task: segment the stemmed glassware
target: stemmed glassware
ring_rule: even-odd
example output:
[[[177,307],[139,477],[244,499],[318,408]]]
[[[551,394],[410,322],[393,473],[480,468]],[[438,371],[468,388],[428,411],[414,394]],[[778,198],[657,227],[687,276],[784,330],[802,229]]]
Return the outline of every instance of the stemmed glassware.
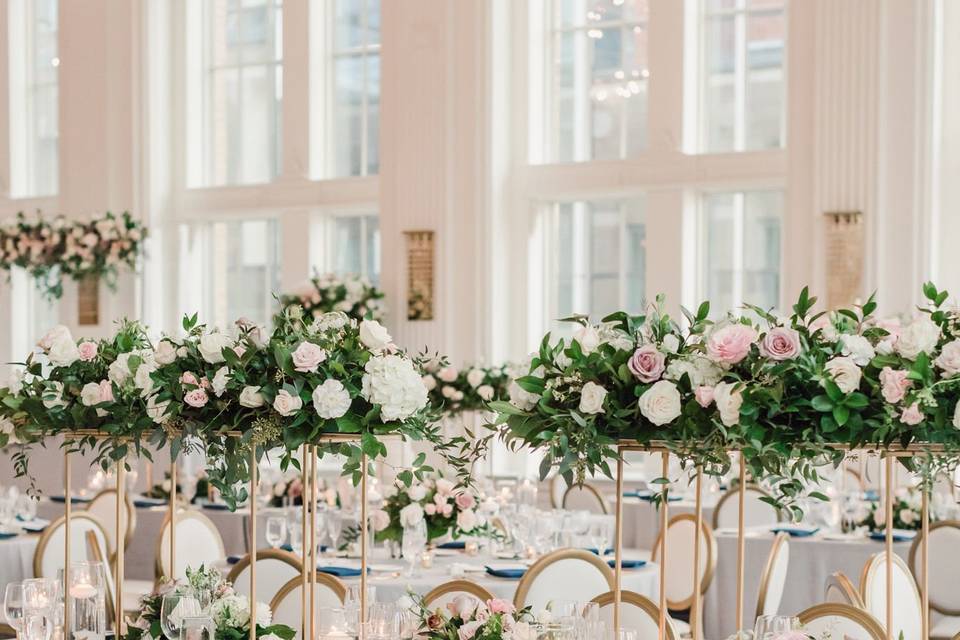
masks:
[[[201,606],[199,601],[192,590],[184,588],[163,596],[161,607],[161,629],[168,640],[179,640],[181,629],[186,618],[199,617],[201,613]]]
[[[183,618],[180,628],[179,640],[215,640],[216,634],[216,628],[215,624],[210,616],[188,616]]]
[[[589,529],[589,535],[592,545],[600,556],[604,556],[609,547],[610,539],[610,523],[605,520],[598,520],[591,523]]]
[[[18,632],[22,630],[22,620],[24,615],[23,600],[23,584],[18,582],[6,584],[4,599],[4,615],[7,623]]]
[[[266,524],[265,537],[267,542],[272,548],[276,549],[283,545],[286,541],[287,535],[287,521],[285,517],[279,516],[272,516],[267,519]]]
[[[758,616],[755,623],[754,634],[754,640],[766,640],[787,632],[800,630],[801,626],[798,618],[790,616],[770,615]]]
[[[416,565],[427,543],[427,530],[425,521],[422,519],[415,524],[404,526],[402,534],[401,550],[404,558],[409,566],[407,575],[412,577],[416,575]]]

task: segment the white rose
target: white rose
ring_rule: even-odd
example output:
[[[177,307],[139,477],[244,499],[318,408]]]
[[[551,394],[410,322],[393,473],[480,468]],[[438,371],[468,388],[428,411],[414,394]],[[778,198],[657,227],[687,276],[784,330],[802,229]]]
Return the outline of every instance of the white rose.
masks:
[[[128,359],[134,354],[127,352],[118,354],[115,360],[108,366],[108,378],[118,386],[122,386],[129,378],[131,374],[128,364]]]
[[[351,405],[351,399],[349,393],[340,381],[333,379],[326,379],[324,383],[315,388],[312,395],[313,405],[319,417],[326,419],[334,419],[343,416],[349,409]]]
[[[608,392],[605,388],[591,381],[587,381],[581,390],[581,395],[579,405],[579,409],[582,413],[595,414],[603,412],[603,402]]]
[[[69,333],[55,338],[47,354],[51,365],[54,367],[66,367],[72,364],[80,358],[80,353],[76,343]]]
[[[421,506],[416,503],[412,503],[400,510],[400,521],[402,526],[406,527],[415,525],[422,521],[424,517],[424,512]]]
[[[448,399],[453,399],[458,391],[453,387],[448,385],[444,385],[441,389],[441,395]]]
[[[661,345],[662,350],[667,353],[677,353],[679,346],[679,340],[676,335],[671,333],[666,335],[663,339]]]
[[[229,374],[229,370],[227,366],[223,366],[217,370],[211,383],[212,388],[216,396],[220,397],[225,391],[230,378]]]
[[[595,328],[589,325],[582,325],[573,333],[572,339],[579,343],[581,351],[585,354],[593,353],[599,346],[601,341],[599,334]]]
[[[450,383],[454,382],[457,378],[458,372],[456,368],[451,366],[441,368],[437,375],[437,376],[441,381],[445,382]]]
[[[875,352],[873,347],[867,338],[859,335],[849,334],[845,334],[840,337],[840,341],[842,345],[841,353],[845,356],[849,356],[857,365],[862,367],[868,365],[871,360],[875,357]]]
[[[217,364],[225,361],[222,353],[223,349],[232,346],[233,342],[231,338],[227,334],[216,332],[206,334],[199,339],[198,350],[205,361],[211,364]]]
[[[365,319],[361,321],[359,329],[359,337],[361,341],[366,347],[372,351],[377,352],[381,351],[391,344],[392,338],[385,328],[378,321]]]
[[[934,361],[935,365],[942,370],[942,377],[947,378],[960,373],[960,340],[954,340],[944,345],[940,354]]]
[[[63,407],[67,406],[67,402],[63,399],[63,386],[62,382],[56,381],[46,382],[47,385],[42,395],[42,402],[47,409],[51,409],[57,407]]]
[[[526,391],[514,380],[510,384],[508,390],[510,403],[514,406],[523,411],[530,411],[536,406],[540,399],[540,396]]]
[[[955,408],[953,419],[953,425],[956,429],[960,429],[960,402],[958,402]]]
[[[666,380],[660,380],[654,384],[642,394],[638,400],[638,406],[642,415],[653,424],[660,426],[670,423],[681,414],[681,399],[679,391],[673,382]]]
[[[743,401],[742,392],[738,389],[735,390],[736,383],[731,383],[721,382],[714,387],[713,398],[720,414],[721,422],[726,426],[733,426],[739,423],[740,409]]]
[[[900,510],[898,514],[900,519],[905,525],[909,525],[914,522],[915,518],[915,513],[909,509],[905,508]]]
[[[486,374],[483,370],[479,369],[471,369],[468,373],[466,377],[468,383],[471,387],[476,388],[482,384]]]
[[[326,351],[317,345],[309,342],[301,342],[292,354],[292,361],[297,372],[316,372],[320,364],[326,360],[327,356]]]
[[[170,416],[165,414],[170,404],[170,399],[162,402],[157,402],[157,396],[153,395],[147,401],[146,408],[146,412],[153,422],[159,424],[166,423],[170,418]]]
[[[431,374],[427,374],[422,376],[422,381],[425,388],[429,391],[431,391],[436,388],[437,382],[435,378]]]
[[[257,408],[261,407],[265,404],[265,400],[263,396],[260,392],[261,386],[245,386],[240,395],[239,400],[240,405],[247,408]]]
[[[15,430],[15,426],[11,419],[5,416],[0,417],[0,434],[9,436],[13,434]]]
[[[931,353],[935,348],[940,336],[940,327],[924,314],[922,317],[916,319],[903,329],[896,343],[896,350],[905,358],[913,360],[921,353]]]
[[[302,399],[298,396],[294,396],[284,389],[277,393],[273,403],[273,408],[282,416],[288,417],[298,412],[302,407]]]
[[[456,519],[457,525],[463,532],[471,531],[478,525],[476,513],[472,510],[469,509],[459,512]]]
[[[495,391],[491,385],[482,385],[477,388],[477,393],[480,398],[485,401],[490,401],[493,399]]]
[[[64,338],[74,341],[70,331],[65,325],[57,325],[51,329],[38,341],[37,345],[45,352],[50,350],[55,342]]]
[[[161,365],[168,365],[175,361],[177,354],[177,349],[169,340],[161,340],[154,350],[154,358],[157,363]]]
[[[99,404],[101,400],[101,389],[99,384],[94,382],[89,382],[81,389],[80,400],[82,405],[89,407]]]
[[[14,368],[11,373],[7,383],[7,387],[11,394],[15,396],[20,395],[23,386],[24,374],[23,370],[18,368]]]
[[[456,485],[451,481],[445,478],[440,478],[436,480],[436,488],[438,493],[442,496],[451,496]]]
[[[410,499],[415,502],[418,502],[422,500],[426,497],[426,489],[423,485],[419,484],[414,484],[407,490],[407,494]]]
[[[852,358],[843,356],[839,356],[832,359],[826,363],[825,369],[843,393],[848,394],[858,389],[860,385],[862,374],[861,370]]]
[[[156,368],[147,363],[140,363],[134,376],[134,385],[141,390],[141,397],[148,397],[153,392],[154,384],[151,374]]]

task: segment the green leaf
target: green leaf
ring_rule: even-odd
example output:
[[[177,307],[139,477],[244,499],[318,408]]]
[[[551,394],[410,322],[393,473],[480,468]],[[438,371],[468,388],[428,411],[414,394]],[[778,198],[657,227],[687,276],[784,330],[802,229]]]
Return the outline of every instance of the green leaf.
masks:
[[[850,410],[844,405],[838,405],[833,408],[832,413],[834,419],[839,426],[842,426],[846,424],[850,416]]]
[[[829,412],[833,410],[834,406],[834,401],[826,395],[821,394],[813,398],[811,402],[812,407],[817,411],[822,412]]]

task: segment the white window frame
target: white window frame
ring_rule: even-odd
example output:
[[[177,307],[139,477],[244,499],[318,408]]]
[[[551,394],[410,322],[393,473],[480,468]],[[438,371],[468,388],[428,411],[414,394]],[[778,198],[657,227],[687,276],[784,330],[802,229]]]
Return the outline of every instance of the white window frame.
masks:
[[[365,239],[367,231],[367,219],[371,217],[378,217],[377,209],[373,208],[361,208],[349,210],[325,210],[314,213],[311,225],[311,263],[318,273],[330,273],[336,270],[339,247],[336,242],[335,233],[335,227],[337,220],[355,217],[361,219],[361,239]],[[371,277],[367,268],[369,256],[366,242],[361,241],[360,261],[361,269],[359,273],[350,274]]]

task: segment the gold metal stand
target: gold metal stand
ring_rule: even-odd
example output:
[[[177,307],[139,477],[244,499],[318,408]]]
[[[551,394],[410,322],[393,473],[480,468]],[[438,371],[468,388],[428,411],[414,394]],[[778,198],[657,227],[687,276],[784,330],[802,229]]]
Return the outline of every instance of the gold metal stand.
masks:
[[[170,547],[169,551],[170,559],[170,570],[172,575],[167,577],[173,580],[176,575],[176,528],[177,508],[176,504],[177,496],[177,464],[176,459],[172,459],[170,465],[170,472],[171,488],[169,494],[169,502],[168,506],[169,510],[170,534]]]
[[[624,473],[623,452],[618,450],[616,488],[617,498],[615,510],[615,574],[614,607],[613,617],[614,635],[619,632],[620,625],[621,592],[622,570],[622,559],[623,511]],[[598,550],[602,555],[605,550]]]
[[[308,533],[310,485],[308,473],[308,466],[309,446],[305,444],[301,446],[301,466],[302,488],[301,496],[302,506],[302,519],[301,526],[302,530],[301,541],[302,568],[301,575],[301,638],[306,640],[308,631],[307,602],[308,556],[307,549]]]
[[[69,448],[64,448],[65,522],[64,528],[65,530],[63,583],[64,595],[64,630],[65,638],[69,638],[70,632],[70,578],[71,556],[70,552],[72,507],[72,476]]]
[[[929,486],[925,480],[921,485],[922,496],[921,531],[921,564],[923,568],[921,589],[922,599],[922,638],[929,638],[930,624],[929,586],[928,571],[929,566],[928,562],[929,516],[929,492],[935,479],[931,477]]]
[[[658,640],[666,640],[666,622],[669,614],[667,608],[666,585],[667,541],[669,490],[669,483],[665,482],[662,486],[661,494],[660,535],[659,594],[659,619]],[[662,479],[667,480],[669,473],[669,452],[665,450],[661,452],[662,460]],[[618,500],[622,501],[622,497],[618,495]],[[620,630],[615,630],[618,634]]]
[[[738,632],[743,629],[743,620],[745,557],[745,532],[744,528],[745,522],[745,500],[746,474],[746,465],[742,451],[740,452],[739,459],[738,532],[738,556],[737,579],[736,610],[736,627]]]
[[[361,516],[360,530],[361,542],[360,605],[359,620],[359,640],[364,640],[366,630],[364,624],[367,618],[367,544],[368,519],[367,514],[367,491],[368,459],[366,453],[361,454]]]
[[[886,592],[886,634],[888,640],[894,640],[893,628],[893,498],[895,488],[893,480],[895,457],[888,454],[885,457],[886,482],[885,501],[886,524],[885,531],[885,540]]]
[[[257,605],[256,576],[257,554],[257,498],[258,470],[256,446],[251,443],[250,460],[250,493],[249,497],[250,513],[250,606],[249,640],[257,640],[256,630],[257,624],[256,619]]]
[[[690,614],[691,633],[693,640],[700,640],[699,617],[701,613],[701,582],[700,563],[702,528],[702,467],[698,466],[696,470],[695,524],[694,543],[693,579],[694,591]]]
[[[117,462],[116,469],[116,539],[117,548],[116,553],[115,572],[116,576],[114,585],[116,602],[114,609],[116,618],[114,627],[117,638],[124,633],[123,624],[124,619],[123,596],[125,540],[127,530],[123,525],[123,518],[130,518],[126,508],[125,475],[126,457]]]

